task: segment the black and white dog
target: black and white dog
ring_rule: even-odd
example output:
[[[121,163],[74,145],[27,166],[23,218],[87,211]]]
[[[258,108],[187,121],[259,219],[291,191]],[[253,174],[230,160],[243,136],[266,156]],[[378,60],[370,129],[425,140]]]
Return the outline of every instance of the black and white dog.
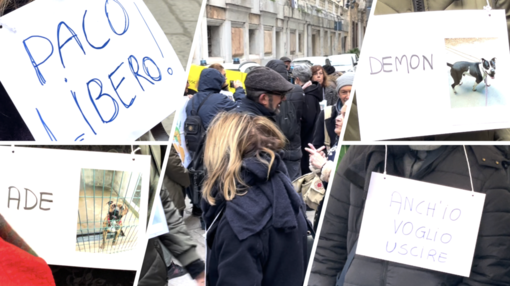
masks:
[[[475,78],[475,83],[472,90],[475,91],[478,84],[479,84],[483,81],[485,82],[486,88],[490,86],[488,79],[488,75],[493,80],[495,76],[495,57],[488,61],[482,58],[482,62],[469,62],[463,61],[457,62],[453,64],[447,63],[448,66],[451,67],[451,75],[454,81],[455,82],[451,85],[456,95],[455,87],[462,84],[462,77],[466,75],[471,76]]]

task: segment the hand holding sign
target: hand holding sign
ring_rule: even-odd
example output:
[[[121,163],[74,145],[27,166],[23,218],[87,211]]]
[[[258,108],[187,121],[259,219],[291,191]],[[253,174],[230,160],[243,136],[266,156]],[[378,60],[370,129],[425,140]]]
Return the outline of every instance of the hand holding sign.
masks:
[[[176,55],[162,31],[143,2],[138,0],[127,1],[109,0],[103,2],[39,0],[2,17],[2,21],[12,27],[16,27],[16,32],[6,29],[0,30],[0,60],[2,64],[0,79],[36,140],[50,141],[117,140],[134,140],[168,116],[176,108],[171,103],[173,99],[180,98],[180,94],[171,92],[186,84],[184,72]]]

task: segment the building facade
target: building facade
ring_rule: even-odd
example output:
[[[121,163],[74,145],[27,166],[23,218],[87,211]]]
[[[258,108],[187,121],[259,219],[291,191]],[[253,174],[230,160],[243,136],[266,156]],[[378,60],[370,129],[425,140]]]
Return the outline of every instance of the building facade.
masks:
[[[234,58],[238,58],[242,61],[253,61],[263,65],[272,59],[278,59],[284,55],[292,59],[301,57],[330,55],[344,53],[353,48],[361,48],[362,41],[372,1],[358,0],[207,0],[206,9],[201,26],[197,28],[197,43],[193,63],[198,64],[204,59],[208,64],[215,62],[224,63],[232,63]]]

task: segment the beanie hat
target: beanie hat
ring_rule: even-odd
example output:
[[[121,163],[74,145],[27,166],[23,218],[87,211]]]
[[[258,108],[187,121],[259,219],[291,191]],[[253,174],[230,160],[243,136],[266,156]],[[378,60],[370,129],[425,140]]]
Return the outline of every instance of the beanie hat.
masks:
[[[353,84],[355,73],[351,72],[348,72],[339,77],[336,81],[336,91],[337,97],[339,91],[342,87],[350,85],[352,86]]]

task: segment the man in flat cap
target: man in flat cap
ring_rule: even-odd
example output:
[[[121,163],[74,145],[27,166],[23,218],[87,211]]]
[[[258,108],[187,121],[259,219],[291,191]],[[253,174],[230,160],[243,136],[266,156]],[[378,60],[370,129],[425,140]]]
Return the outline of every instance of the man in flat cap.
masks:
[[[291,61],[291,59],[287,57],[283,56],[285,57],[281,57],[280,60],[284,62],[287,68],[287,71],[290,71]]]
[[[287,81],[279,74],[270,68],[264,67],[257,67],[250,72],[246,77],[244,84],[246,89],[246,97],[240,100],[237,108],[231,111],[248,113],[261,116],[265,116],[274,121],[274,116],[279,113],[280,103],[285,100],[285,95],[293,89],[294,85]]]

